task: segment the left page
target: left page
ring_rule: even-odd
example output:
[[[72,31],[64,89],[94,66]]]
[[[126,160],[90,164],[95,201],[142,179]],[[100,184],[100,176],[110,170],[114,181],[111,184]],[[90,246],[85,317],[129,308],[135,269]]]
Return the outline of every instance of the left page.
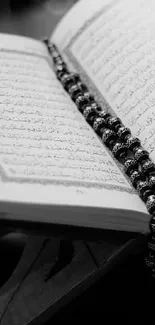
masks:
[[[21,212],[20,204],[26,203],[30,206],[34,204],[50,205],[90,205],[112,208],[131,208],[145,213],[145,208],[135,193],[131,185],[123,174],[120,167],[114,160],[79,112],[56,78],[51,65],[50,59],[44,44],[27,38],[5,35],[0,35],[0,140],[0,211]]]

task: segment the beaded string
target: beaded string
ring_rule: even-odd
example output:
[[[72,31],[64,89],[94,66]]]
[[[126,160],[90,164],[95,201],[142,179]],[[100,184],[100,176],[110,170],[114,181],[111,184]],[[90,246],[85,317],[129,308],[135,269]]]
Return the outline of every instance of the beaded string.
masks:
[[[73,73],[68,70],[67,66],[55,45],[50,43],[48,40],[44,40],[45,43],[52,58],[56,75],[60,82],[86,120],[101,139],[104,144],[110,149],[115,158],[123,165],[125,174],[128,176],[133,186],[136,190],[141,199],[145,202],[147,209],[150,215],[150,220],[149,224],[150,232],[147,249],[148,253],[145,259],[145,264],[147,267],[153,278],[155,278],[155,165],[149,157],[149,153],[142,147],[139,139],[132,136],[130,129],[124,126],[120,118],[112,116],[109,112],[105,111],[97,102],[89,91],[86,85],[81,81],[80,77],[77,73]]]

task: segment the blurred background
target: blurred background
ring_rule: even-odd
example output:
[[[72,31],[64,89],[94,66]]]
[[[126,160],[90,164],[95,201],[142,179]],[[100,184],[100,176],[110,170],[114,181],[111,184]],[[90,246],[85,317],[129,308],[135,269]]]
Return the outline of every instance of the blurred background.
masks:
[[[0,0],[0,32],[11,33],[37,38],[42,38],[42,37],[51,35],[54,28],[61,18],[77,0],[21,0],[23,1],[15,0]]]

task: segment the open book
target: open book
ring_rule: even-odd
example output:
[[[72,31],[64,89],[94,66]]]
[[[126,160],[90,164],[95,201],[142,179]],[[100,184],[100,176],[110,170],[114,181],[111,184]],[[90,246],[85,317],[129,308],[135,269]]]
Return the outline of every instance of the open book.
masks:
[[[72,225],[147,233],[149,229],[149,223],[150,217],[144,204],[139,197],[121,167],[91,128],[56,78],[50,56],[44,43],[39,41],[14,35],[0,34],[0,188],[0,218],[8,220],[33,221],[56,224]],[[154,110],[155,100],[155,19],[154,15],[155,7],[154,0],[120,0],[116,1],[104,0],[80,0],[65,16],[58,25],[55,31],[51,37],[51,41],[56,44],[68,65],[69,69],[78,73],[102,107],[109,109],[113,114],[121,118],[125,126],[129,127],[133,135],[140,139],[144,148],[150,153],[151,158],[155,163],[155,114]]]

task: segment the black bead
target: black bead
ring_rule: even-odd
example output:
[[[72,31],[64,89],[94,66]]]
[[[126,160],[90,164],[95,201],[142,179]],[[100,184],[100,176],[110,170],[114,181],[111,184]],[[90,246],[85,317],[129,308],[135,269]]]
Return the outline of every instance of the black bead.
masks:
[[[155,195],[150,195],[152,196],[149,196],[147,200],[146,205],[148,211],[151,215],[155,215]]]
[[[54,69],[56,73],[58,73],[62,71],[67,71],[67,67],[65,63],[61,60],[60,59],[57,63],[57,64],[54,65]]]
[[[97,112],[94,108],[90,106],[86,106],[83,111],[83,115],[85,119],[89,122],[90,118],[94,116],[97,116]]]
[[[145,160],[149,158],[149,153],[145,150],[140,147],[136,147],[134,150],[134,156],[138,163],[140,163]]]
[[[154,233],[155,235],[155,217],[153,216],[152,216],[150,221],[149,226],[151,233]]]
[[[78,84],[73,84],[69,86],[67,86],[68,90],[68,92],[70,95],[73,101],[75,101],[78,96],[78,95],[82,95],[81,89],[76,85]]]
[[[152,175],[151,174],[148,178],[148,181],[150,186],[154,191],[155,189],[155,174]]]
[[[86,91],[87,92],[83,92],[83,95],[91,102],[95,101],[94,100],[94,97],[93,96],[90,92]]]
[[[142,200],[146,203],[146,202],[149,196],[150,197],[152,195],[154,195],[154,192],[149,188],[150,189],[146,189],[141,196]]]
[[[67,71],[63,71],[63,70],[59,72],[62,72],[63,71],[64,73],[62,74],[62,76],[61,76],[61,83],[62,83],[62,86],[65,83],[65,80],[68,80],[68,78],[70,78],[70,74]],[[61,70],[61,69],[60,69]]]
[[[141,169],[144,174],[149,175],[150,173],[155,172],[155,166],[153,162],[149,159],[145,159],[147,160],[142,161],[141,165]]]
[[[66,78],[64,77],[69,75],[69,74],[67,70],[65,69],[67,68],[62,68],[64,69],[59,69],[61,70],[56,72],[56,74],[59,81],[60,79],[60,81],[64,78]]]
[[[137,188],[136,189],[139,195],[142,197],[145,192],[149,190],[150,190],[150,189],[149,185],[147,181],[139,181],[137,185]]]
[[[135,138],[130,135],[128,135],[127,137],[126,135],[125,141],[128,148],[128,149],[132,151],[133,150],[135,149],[133,148],[138,148],[141,144],[140,140],[137,138]]]
[[[109,129],[104,129],[102,135],[102,139],[103,143],[107,146],[111,146],[111,144],[117,140],[117,136],[115,132]]]
[[[107,120],[112,116],[107,112],[102,110],[99,112],[99,116],[105,119],[105,120],[107,124]]]
[[[121,120],[117,117],[111,117],[113,116],[110,117],[107,119],[108,127],[112,129],[117,132],[118,128],[121,128],[119,127],[123,126]]]
[[[123,126],[121,126],[117,131],[118,136],[122,142],[123,141],[124,141],[126,137],[126,136],[131,135],[131,133],[130,129]]]
[[[52,53],[51,53],[53,61],[55,64],[59,62],[60,59],[62,63],[62,58],[58,52],[56,51],[52,51]]]
[[[80,78],[78,74],[74,72],[71,72],[70,75],[73,79],[74,82],[78,84],[80,82]]]
[[[58,56],[56,60],[55,58],[54,67],[57,72],[59,68],[59,66],[63,66],[66,67],[66,65],[62,58],[60,57],[62,56]]]
[[[54,57],[52,56],[56,56],[57,53],[59,56],[59,51],[58,51],[56,46],[48,41],[47,39],[44,39],[44,43],[45,43],[51,56]]]
[[[124,162],[124,166],[125,172],[130,178],[130,176],[134,171],[138,171],[138,164],[136,160],[131,158],[129,158]]]
[[[56,45],[52,43],[50,43],[48,39],[44,39],[44,41],[48,47],[49,52],[52,54],[53,52],[57,52],[58,54],[58,51]]]
[[[153,232],[152,231],[150,235],[149,233],[148,240],[148,249],[150,253],[151,251],[151,255],[154,256],[155,256],[155,237]]]
[[[56,71],[56,75],[58,80],[61,82],[61,78],[65,75],[64,74],[68,73],[67,69],[64,67],[61,66],[59,67],[60,69]]]
[[[93,128],[96,133],[100,135],[101,129],[106,127],[106,123],[104,119],[105,118],[97,117],[94,119],[93,126]]]
[[[141,172],[140,172],[137,170],[132,170],[134,171],[130,172],[130,180],[135,188],[136,188],[139,181],[144,181],[144,177]]]
[[[45,36],[42,40],[48,48],[50,44],[51,46],[52,44],[48,41],[50,40],[46,37]]]
[[[151,270],[155,265],[155,259],[153,254],[149,254],[149,256],[145,258],[145,262],[146,266],[150,268]]]
[[[98,105],[99,104],[94,101],[94,100],[89,104],[92,104],[90,105],[100,113],[98,114],[100,114],[102,110],[100,106]],[[98,115],[101,117],[103,116]]]
[[[88,106],[89,104],[89,100],[83,95],[78,95],[75,101],[75,103],[80,111],[83,112],[87,104]]]
[[[154,252],[155,254],[155,241],[154,243],[151,239],[148,243],[148,246],[149,250]]]
[[[61,78],[61,82],[64,88],[68,91],[69,91],[69,90],[73,84],[74,85],[76,86],[76,81],[77,75],[72,73],[69,73],[65,75]]]
[[[154,281],[155,278],[155,268],[154,266],[151,270],[151,276]]]
[[[151,233],[149,239],[154,245],[155,243],[155,235]]]
[[[91,123],[92,127],[95,120],[95,118],[99,117],[100,111],[101,111],[101,107],[93,100],[94,101],[90,101],[90,106],[94,109],[96,110],[97,114],[97,116],[94,116],[90,117],[89,122],[90,125]]]
[[[113,155],[116,157],[114,158],[121,159],[123,158],[126,157],[127,153],[127,147],[122,143],[118,140],[113,146],[112,151]]]
[[[87,86],[79,80],[77,83],[77,84],[80,88],[82,92],[87,92],[88,90]]]

